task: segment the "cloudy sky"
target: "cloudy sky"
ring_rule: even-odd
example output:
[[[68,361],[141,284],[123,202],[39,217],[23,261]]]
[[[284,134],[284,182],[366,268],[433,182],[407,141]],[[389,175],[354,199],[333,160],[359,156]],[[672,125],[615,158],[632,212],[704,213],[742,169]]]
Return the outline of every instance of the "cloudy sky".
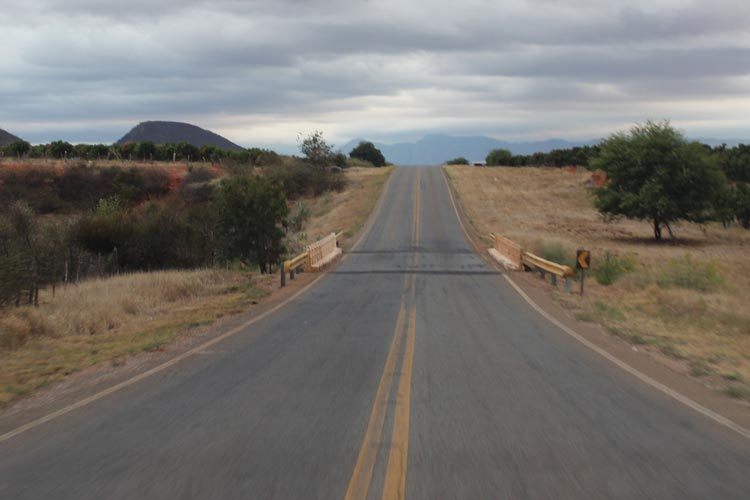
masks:
[[[598,138],[647,119],[669,119],[690,136],[750,139],[750,3],[746,0],[225,0],[0,0],[2,47],[0,54],[0,127],[34,142],[62,139],[74,142],[114,142],[139,121],[154,119],[185,121],[213,130],[244,146],[294,144],[297,134],[321,129],[329,141],[340,144],[356,136],[386,142],[415,139],[427,133],[489,136],[505,140]]]

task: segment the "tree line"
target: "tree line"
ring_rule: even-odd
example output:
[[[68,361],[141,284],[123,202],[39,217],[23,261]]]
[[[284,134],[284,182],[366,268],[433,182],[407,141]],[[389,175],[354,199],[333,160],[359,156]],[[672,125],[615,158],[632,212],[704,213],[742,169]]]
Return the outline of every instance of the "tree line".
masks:
[[[12,158],[39,158],[93,160],[163,161],[200,162],[221,163],[225,161],[262,166],[281,162],[281,155],[269,149],[257,148],[250,148],[239,150],[223,149],[213,145],[204,145],[199,147],[187,142],[158,144],[151,141],[135,142],[128,142],[121,144],[74,144],[64,141],[55,141],[45,144],[32,145],[26,141],[20,140],[5,145],[0,150],[2,156]]]
[[[205,267],[232,263],[270,273],[286,254],[284,235],[290,225],[300,227],[299,214],[290,215],[287,201],[345,188],[345,177],[309,152],[303,150],[304,158],[285,158],[276,164],[242,170],[231,170],[221,177],[217,169],[190,165],[184,177],[176,179],[158,165],[141,167],[125,166],[89,167],[84,162],[73,163],[61,169],[33,166],[0,170],[0,306],[38,303],[39,290],[63,282],[69,283],[92,277],[124,272]]]
[[[187,142],[158,144],[151,141],[118,143],[110,145],[100,144],[74,144],[64,141],[55,141],[45,144],[32,145],[23,139],[5,145],[0,150],[0,156],[11,158],[40,158],[86,160],[121,160],[148,162],[153,161],[167,162],[171,161],[220,163],[227,162],[247,165],[262,166],[278,164],[284,160],[281,155],[272,150],[260,148],[250,148],[239,150],[223,149],[213,145],[195,146]],[[324,140],[322,132],[316,131],[305,137],[299,139],[301,151],[305,159],[316,166],[336,166],[342,168],[347,168],[347,156],[339,151],[335,151],[333,146]],[[370,142],[362,141],[349,153],[349,157],[359,159],[378,167],[385,166],[387,162],[381,151]]]

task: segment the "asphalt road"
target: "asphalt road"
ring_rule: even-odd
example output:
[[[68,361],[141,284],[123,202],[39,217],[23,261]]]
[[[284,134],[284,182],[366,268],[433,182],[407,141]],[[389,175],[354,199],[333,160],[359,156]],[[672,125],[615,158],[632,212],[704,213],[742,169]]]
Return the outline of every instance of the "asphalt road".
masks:
[[[681,406],[594,355],[542,319],[466,243],[438,168],[400,168],[393,174],[380,211],[364,240],[336,269],[287,307],[236,335],[152,377],[0,444],[0,497],[16,499],[396,498],[444,499],[525,498],[750,498],[750,448],[748,440]]]

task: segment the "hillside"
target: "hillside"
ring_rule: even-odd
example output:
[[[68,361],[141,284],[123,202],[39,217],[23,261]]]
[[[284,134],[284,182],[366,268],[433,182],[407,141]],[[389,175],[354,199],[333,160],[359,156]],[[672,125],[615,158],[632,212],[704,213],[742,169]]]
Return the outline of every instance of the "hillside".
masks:
[[[116,143],[123,144],[127,142],[138,142],[151,141],[158,144],[187,142],[197,147],[205,145],[213,145],[226,150],[242,150],[242,147],[215,133],[187,123],[164,121],[146,121],[138,124]]]
[[[1,147],[7,144],[20,140],[18,137],[4,130],[0,129],[0,147]]]

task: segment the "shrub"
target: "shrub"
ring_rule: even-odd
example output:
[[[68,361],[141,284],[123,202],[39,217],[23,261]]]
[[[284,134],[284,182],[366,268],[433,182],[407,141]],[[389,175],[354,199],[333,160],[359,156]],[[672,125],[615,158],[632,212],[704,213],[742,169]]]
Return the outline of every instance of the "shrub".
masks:
[[[573,253],[568,249],[559,241],[539,241],[536,246],[536,250],[539,256],[547,260],[572,267],[575,267],[575,263],[573,257]]]
[[[509,150],[505,149],[495,149],[490,152],[486,158],[486,162],[487,166],[511,165],[513,160],[513,155]]]
[[[304,202],[300,202],[295,205],[290,214],[288,218],[288,224],[289,228],[296,232],[301,231],[306,223],[310,216],[310,209],[308,205]]]
[[[264,169],[264,176],[271,182],[279,186],[287,198],[296,199],[302,196],[317,196],[331,190],[340,191],[345,187],[345,178],[338,173],[325,171],[306,164],[292,164],[271,166]]]
[[[658,275],[656,282],[660,287],[676,287],[697,290],[707,292],[716,290],[725,286],[725,281],[721,274],[719,267],[715,262],[702,262],[694,261],[689,254],[685,254],[683,257],[679,258],[670,259]]]
[[[597,282],[602,285],[607,286],[612,284],[623,275],[633,270],[635,266],[634,258],[626,257],[619,257],[606,252],[604,258],[599,261],[593,270],[594,276]]]
[[[385,166],[386,163],[385,158],[381,151],[371,142],[361,141],[358,146],[353,149],[349,154],[350,157],[357,158],[370,162],[376,167],[380,167]]]
[[[469,165],[469,161],[465,158],[463,157],[459,157],[453,159],[446,162],[447,165]]]
[[[207,182],[213,180],[217,176],[215,172],[207,168],[201,167],[189,169],[188,173],[183,180],[182,185],[184,186],[189,184]]]

